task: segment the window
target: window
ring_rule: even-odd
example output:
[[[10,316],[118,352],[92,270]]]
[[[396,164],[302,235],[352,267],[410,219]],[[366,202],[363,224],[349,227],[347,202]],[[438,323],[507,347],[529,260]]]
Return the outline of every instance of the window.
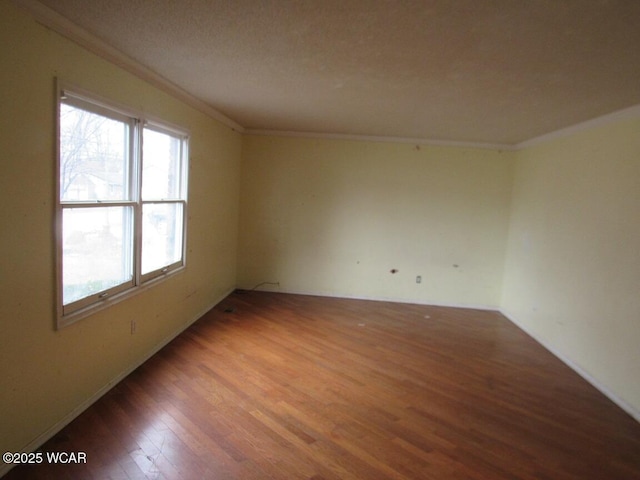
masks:
[[[164,124],[148,120],[71,90],[61,90],[59,100],[57,236],[58,274],[58,326],[63,326],[151,282],[182,268],[185,263],[185,226],[187,202],[187,155],[188,139],[186,133]]]

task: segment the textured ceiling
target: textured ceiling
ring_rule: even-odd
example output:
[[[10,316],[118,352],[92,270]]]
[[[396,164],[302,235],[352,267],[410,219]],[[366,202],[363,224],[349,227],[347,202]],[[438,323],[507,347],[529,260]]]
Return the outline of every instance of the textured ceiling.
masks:
[[[43,4],[216,109],[246,129],[413,138],[448,141],[514,144],[640,103],[640,0],[424,0],[420,1],[344,0],[223,0],[41,0]]]

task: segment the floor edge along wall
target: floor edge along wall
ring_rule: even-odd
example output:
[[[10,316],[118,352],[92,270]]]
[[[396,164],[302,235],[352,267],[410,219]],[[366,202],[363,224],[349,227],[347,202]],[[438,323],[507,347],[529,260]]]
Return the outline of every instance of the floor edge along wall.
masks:
[[[211,304],[201,312],[181,326],[178,329],[163,340],[139,361],[115,377],[100,389],[70,412],[64,417],[26,445],[19,451],[22,453],[29,453],[35,451],[58,433],[73,421],[121,381],[142,365],[209,311],[225,299],[235,289],[231,289]],[[0,466],[0,478],[12,469],[17,464],[7,464],[3,462]]]
[[[640,424],[640,412],[627,403],[569,358],[562,354],[545,342],[516,320],[514,316],[503,310],[499,310],[507,319],[523,331],[572,370],[633,418]]]

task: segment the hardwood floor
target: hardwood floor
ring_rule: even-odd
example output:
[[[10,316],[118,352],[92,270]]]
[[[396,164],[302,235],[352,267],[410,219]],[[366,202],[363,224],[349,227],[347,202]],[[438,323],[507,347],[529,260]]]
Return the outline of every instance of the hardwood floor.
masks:
[[[117,386],[40,449],[44,452],[86,452],[87,464],[16,467],[5,478],[66,479],[373,479],[554,479],[607,480],[640,478],[640,425],[497,312],[255,292],[230,296]]]

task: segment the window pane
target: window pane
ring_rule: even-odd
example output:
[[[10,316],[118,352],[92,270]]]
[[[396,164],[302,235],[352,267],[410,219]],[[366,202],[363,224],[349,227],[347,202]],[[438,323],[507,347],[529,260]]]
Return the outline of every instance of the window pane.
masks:
[[[143,161],[142,184],[142,200],[181,199],[180,189],[181,143],[181,138],[146,128],[143,131]]]
[[[68,304],[112,287],[133,280],[132,254],[133,237],[132,232],[133,207],[97,207],[95,208],[67,208],[63,210],[63,304]]]
[[[60,108],[60,197],[62,201],[113,200],[123,200],[128,198],[128,179],[129,125],[125,122],[116,120],[66,104],[61,103]]]
[[[163,203],[159,204],[143,204],[142,249],[142,275],[180,261],[182,257],[183,248],[182,243],[183,205],[179,203]]]

